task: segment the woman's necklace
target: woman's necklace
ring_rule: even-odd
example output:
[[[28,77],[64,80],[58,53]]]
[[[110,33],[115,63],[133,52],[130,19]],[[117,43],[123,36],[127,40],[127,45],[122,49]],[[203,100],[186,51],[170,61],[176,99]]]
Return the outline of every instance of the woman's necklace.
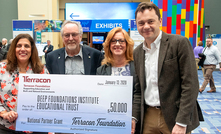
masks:
[[[26,73],[27,69],[25,68],[19,68],[19,72],[22,73]]]

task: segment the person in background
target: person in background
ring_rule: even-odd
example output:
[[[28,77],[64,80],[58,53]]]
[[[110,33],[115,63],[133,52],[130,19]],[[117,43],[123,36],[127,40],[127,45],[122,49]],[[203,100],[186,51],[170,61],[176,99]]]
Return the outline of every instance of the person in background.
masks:
[[[10,38],[9,43],[7,46],[7,51],[8,51],[13,40],[12,38],[11,40]]]
[[[2,46],[2,42],[0,42],[0,50]]]
[[[53,44],[52,46],[50,40],[47,40],[47,44],[44,48],[43,51],[45,54],[45,62],[46,60],[48,52],[49,54],[52,50],[53,52]]]
[[[2,40],[2,45],[1,49],[3,49],[7,50],[7,44],[8,46],[7,40],[8,39],[4,38]]]
[[[104,59],[102,61],[102,66],[100,66],[97,70],[97,75],[102,75],[121,76],[133,76],[133,89],[134,91],[135,79],[135,73],[133,59],[133,50],[134,42],[130,37],[126,31],[120,27],[115,27],[117,28],[114,28],[109,32],[105,41],[103,44],[104,49],[105,53]],[[139,134],[138,130],[137,132],[136,130],[136,134]],[[139,125],[139,123],[136,124]]]
[[[6,49],[0,47],[0,61],[4,60],[5,58],[6,60],[7,53]],[[0,42],[0,46],[2,46],[2,42]]]
[[[203,42],[201,41],[199,41],[198,44],[199,45],[194,48],[194,52],[196,64],[197,71],[199,67],[198,64],[200,60],[199,59],[199,55],[198,54],[203,52]],[[204,77],[204,69],[205,68],[201,67],[202,69],[203,75]]]
[[[82,44],[86,46],[88,46],[88,45],[87,41],[82,41]]]
[[[182,134],[189,133],[199,125],[199,120],[204,120],[197,100],[199,84],[198,79],[193,51],[189,40],[185,37],[178,35],[164,33],[160,29],[162,22],[162,20],[159,9],[156,5],[150,2],[141,2],[138,6],[135,12],[135,17],[138,31],[144,38],[144,42],[137,46],[133,53],[136,76],[136,80],[134,97],[132,109],[132,128],[131,133],[134,133],[136,120],[141,121],[141,127],[139,128],[142,134]]]
[[[19,134],[32,133],[30,132],[21,132],[15,131],[15,121],[19,115],[18,116],[17,109],[17,97],[19,82],[19,74],[23,73],[30,74],[47,74],[48,72],[47,70],[41,62],[38,56],[38,52],[36,46],[32,37],[28,34],[19,34],[14,39],[8,52],[7,59],[5,62],[1,62],[0,65],[0,80],[1,84],[0,89],[0,134]],[[38,132],[33,132],[33,134],[46,134],[48,133]]]
[[[103,56],[101,52],[93,48],[87,46],[81,45],[80,44],[82,37],[83,31],[82,27],[79,22],[73,21],[66,21],[62,24],[61,33],[62,39],[65,46],[66,47],[55,50],[47,55],[46,64],[47,69],[48,69],[50,74],[62,74],[77,75],[75,74],[82,75],[96,75],[96,71],[99,66],[101,65],[101,61],[103,58]]]
[[[205,89],[208,83],[210,83],[210,90],[206,92],[209,93],[217,92],[216,91],[216,89],[212,73],[216,69],[216,65],[219,64],[220,68],[219,70],[221,71],[221,62],[220,53],[218,49],[216,48],[218,47],[213,46],[213,42],[212,38],[207,38],[206,40],[206,44],[207,48],[206,49],[204,48],[205,49],[204,54],[206,55],[206,59],[205,59],[204,63],[203,67],[204,65],[205,72],[204,70],[205,74],[204,81],[200,89],[199,90],[200,93],[202,93]]]

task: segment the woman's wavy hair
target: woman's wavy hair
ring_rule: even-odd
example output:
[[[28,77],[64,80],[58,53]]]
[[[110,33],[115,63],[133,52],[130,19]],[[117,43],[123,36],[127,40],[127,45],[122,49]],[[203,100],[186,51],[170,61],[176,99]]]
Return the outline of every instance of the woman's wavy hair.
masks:
[[[105,53],[104,58],[101,63],[102,65],[110,63],[112,65],[114,65],[114,61],[112,53],[110,49],[110,47],[111,41],[115,34],[119,32],[123,33],[124,36],[126,41],[126,50],[125,54],[126,58],[126,63],[129,63],[129,61],[133,61],[133,52],[134,42],[130,37],[126,31],[120,27],[115,27],[117,28],[113,28],[108,34],[104,43],[103,44],[104,49]]]
[[[13,40],[10,47],[8,52],[7,55],[7,62],[6,66],[7,64],[6,70],[10,72],[11,73],[15,70],[17,69],[18,65],[16,54],[16,46],[18,42],[20,39],[24,39],[24,38],[29,40],[31,44],[31,57],[29,58],[29,62],[31,65],[32,71],[37,74],[42,72],[44,67],[44,66],[41,62],[38,56],[38,52],[34,41],[32,37],[28,34],[20,34],[16,36]]]

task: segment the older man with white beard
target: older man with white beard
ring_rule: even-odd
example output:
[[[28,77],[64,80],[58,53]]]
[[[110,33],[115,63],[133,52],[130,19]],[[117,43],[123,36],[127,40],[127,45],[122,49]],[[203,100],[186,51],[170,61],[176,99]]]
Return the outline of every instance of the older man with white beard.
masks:
[[[96,69],[101,65],[101,61],[103,58],[103,54],[99,51],[93,48],[88,47],[86,46],[80,45],[80,43],[82,39],[83,30],[81,24],[75,21],[66,21],[62,24],[61,33],[62,39],[65,46],[64,48],[61,48],[52,52],[47,55],[46,64],[46,66],[50,74],[58,74],[79,75],[96,75]]]

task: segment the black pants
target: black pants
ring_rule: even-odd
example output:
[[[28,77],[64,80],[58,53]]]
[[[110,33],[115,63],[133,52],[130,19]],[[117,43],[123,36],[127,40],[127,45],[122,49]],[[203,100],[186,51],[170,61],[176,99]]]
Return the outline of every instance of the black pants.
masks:
[[[0,134],[27,134],[27,133],[19,131],[15,131],[4,127],[5,126],[0,125]],[[31,134],[48,134],[48,132],[34,132]]]

